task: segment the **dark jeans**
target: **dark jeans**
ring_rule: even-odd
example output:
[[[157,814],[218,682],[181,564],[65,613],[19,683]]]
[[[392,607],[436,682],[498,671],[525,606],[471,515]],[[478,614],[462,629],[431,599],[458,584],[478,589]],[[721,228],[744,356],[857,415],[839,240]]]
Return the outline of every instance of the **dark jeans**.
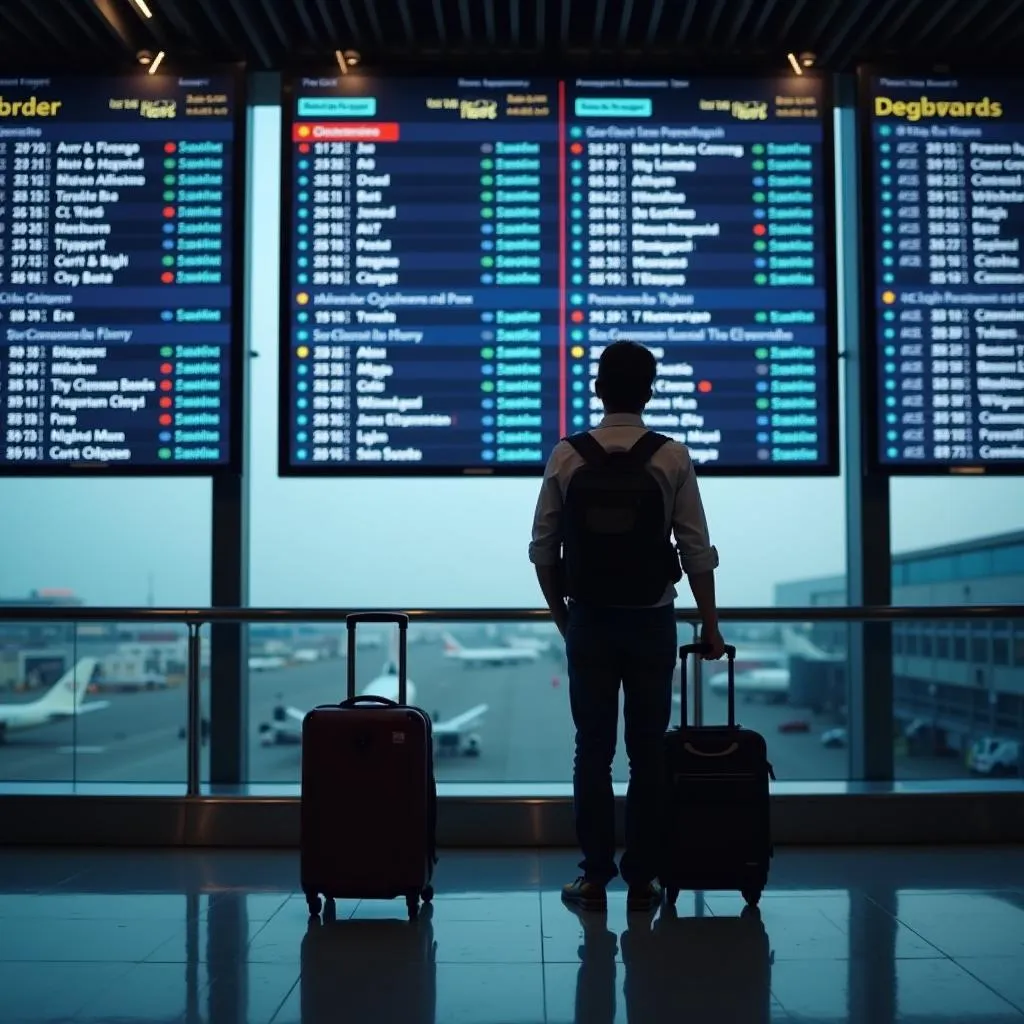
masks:
[[[672,682],[678,647],[674,610],[671,605],[650,609],[597,608],[572,604],[566,638],[572,715],[576,729],[574,796],[577,837],[584,857],[580,865],[589,881],[607,882],[616,876],[612,768],[617,739],[618,695],[620,682],[624,693],[625,740],[630,769],[626,806],[626,849],[621,862],[621,874],[628,885],[642,886],[657,877],[663,816],[664,735],[670,723]]]

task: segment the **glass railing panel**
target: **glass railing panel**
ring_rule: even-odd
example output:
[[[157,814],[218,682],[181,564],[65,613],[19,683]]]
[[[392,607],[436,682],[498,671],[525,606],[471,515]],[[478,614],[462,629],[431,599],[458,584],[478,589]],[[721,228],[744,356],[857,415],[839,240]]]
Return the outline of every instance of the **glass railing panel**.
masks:
[[[941,620],[925,622],[906,621],[893,627],[893,706],[892,721],[896,780],[1020,778],[1024,768],[1024,650],[1014,650],[1013,638],[1024,636],[1024,622],[986,621]]]
[[[186,778],[187,630],[183,625],[152,622],[87,622],[72,624],[5,622],[0,618],[0,782],[133,784],[150,783],[184,785]]]
[[[496,622],[413,625],[410,630],[409,662],[410,700],[430,713],[435,722],[437,779],[441,782],[564,784],[571,780],[575,732],[570,712],[568,670],[563,642],[553,627]],[[725,638],[737,646],[737,721],[765,735],[777,777],[790,781],[847,780],[846,689],[847,624],[728,623]],[[249,783],[293,783],[299,781],[301,718],[315,704],[335,702],[344,696],[347,658],[341,629],[311,626],[300,638],[288,639],[278,626],[273,637],[254,628],[249,659]],[[359,632],[355,656],[357,692],[395,697],[394,640],[388,627],[365,627]],[[702,664],[703,722],[708,725],[726,722],[725,663]],[[619,740],[613,767],[614,782],[629,780],[620,701]],[[673,683],[673,726],[680,721],[681,691],[678,665]],[[692,642],[692,626],[679,623],[679,643]],[[692,661],[688,691],[693,719]]]

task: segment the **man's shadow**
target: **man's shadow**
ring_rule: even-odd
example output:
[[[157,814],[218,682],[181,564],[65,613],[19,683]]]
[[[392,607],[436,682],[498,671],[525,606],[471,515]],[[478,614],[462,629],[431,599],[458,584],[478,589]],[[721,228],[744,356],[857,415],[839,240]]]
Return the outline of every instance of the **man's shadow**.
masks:
[[[663,907],[659,914],[630,914],[621,941],[625,975],[623,987],[627,1024],[676,1024],[683,1020],[721,1024],[767,1024],[771,1019],[771,972],[773,959],[769,939],[758,911],[746,909],[740,917],[716,917],[707,912],[701,896],[696,896],[694,914],[680,916],[673,907]],[[616,1018],[616,937],[602,918],[585,926],[576,989],[576,1024],[612,1024]]]

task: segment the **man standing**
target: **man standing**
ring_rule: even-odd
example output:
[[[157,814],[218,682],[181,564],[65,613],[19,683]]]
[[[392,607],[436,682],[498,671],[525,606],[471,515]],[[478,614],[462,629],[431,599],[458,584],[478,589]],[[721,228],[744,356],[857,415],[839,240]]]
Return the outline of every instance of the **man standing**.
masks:
[[[652,396],[657,366],[651,351],[633,342],[616,342],[602,352],[594,389],[606,412],[597,429],[560,441],[549,458],[536,510],[530,552],[547,605],[566,642],[572,715],[575,726],[574,808],[583,875],[563,888],[563,900],[585,910],[606,909],[606,885],[616,876],[612,766],[616,748],[619,685],[624,693],[625,742],[631,771],[626,806],[626,849],[619,866],[628,888],[627,909],[650,910],[661,901],[657,878],[663,823],[664,736],[671,718],[671,691],[678,646],[674,609],[675,586],[685,572],[702,620],[706,658],[717,659],[725,652],[717,617],[714,576],[719,557],[710,540],[695,473],[686,446],[645,429],[641,414]]]

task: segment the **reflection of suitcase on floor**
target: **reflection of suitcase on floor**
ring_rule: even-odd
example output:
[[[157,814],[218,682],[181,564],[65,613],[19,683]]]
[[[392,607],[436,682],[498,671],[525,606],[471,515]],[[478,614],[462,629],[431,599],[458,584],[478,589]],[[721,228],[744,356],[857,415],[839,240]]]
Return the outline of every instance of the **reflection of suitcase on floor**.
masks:
[[[713,916],[705,911],[702,896],[695,897],[698,916],[677,916],[674,907],[665,907],[652,929],[648,921],[634,914],[622,941],[626,978],[623,986],[629,1020],[653,1021],[736,1022],[740,1024],[767,1024],[772,1018],[771,980],[773,956],[768,936],[757,909],[746,907],[740,917]]]
[[[670,903],[674,901],[680,889],[710,890],[738,889],[750,905],[756,905],[767,881],[773,851],[770,828],[769,779],[773,777],[764,736],[735,724],[735,648],[728,645],[728,725],[715,727],[689,726],[686,721],[687,709],[686,655],[701,653],[701,644],[681,646],[682,672],[682,725],[665,736],[669,803],[664,864],[660,877]]]
[[[301,945],[300,1015],[302,1021],[379,1021],[383,1024],[433,1024],[436,1014],[436,952],[430,907],[425,907],[415,922],[396,920],[355,920],[311,919]]]
[[[342,704],[318,706],[306,715],[302,729],[301,835],[301,883],[311,914],[319,914],[321,894],[329,901],[340,898],[358,899],[406,897],[410,917],[417,913],[420,898],[432,899],[431,879],[435,856],[436,789],[434,780],[431,723],[426,712],[406,705],[408,616],[388,613],[367,613],[348,616],[347,698]],[[371,695],[355,696],[355,627],[362,622],[396,623],[399,627],[399,702]]]

